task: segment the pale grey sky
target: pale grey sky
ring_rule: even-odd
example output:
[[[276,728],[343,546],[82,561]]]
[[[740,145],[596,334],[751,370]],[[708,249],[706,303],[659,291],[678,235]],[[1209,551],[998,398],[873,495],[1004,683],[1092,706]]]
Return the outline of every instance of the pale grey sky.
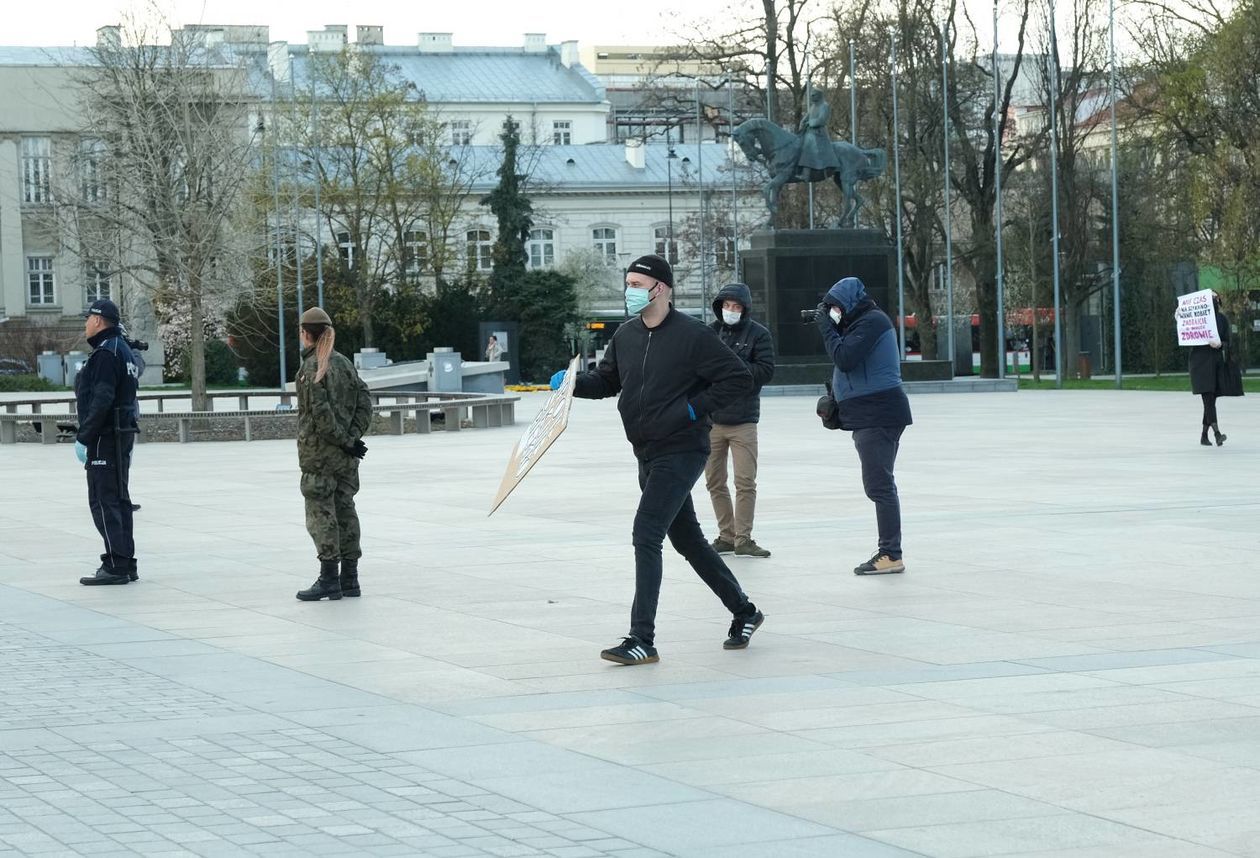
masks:
[[[456,45],[519,45],[525,32],[545,32],[552,43],[574,38],[584,44],[607,43],[668,43],[672,25],[687,18],[677,11],[684,7],[694,14],[713,14],[731,5],[723,0],[630,0],[621,4],[604,0],[547,0],[541,3],[526,3],[519,0],[398,0],[281,0],[160,0],[160,8],[174,11],[173,17],[181,24],[269,24],[272,38],[304,43],[307,29],[321,29],[325,24],[384,25],[387,44],[412,44],[420,31],[453,32]],[[48,45],[91,44],[97,27],[117,21],[121,8],[147,8],[147,3],[131,4],[106,0],[54,0],[48,5],[32,2],[6,2],[0,34],[0,45]]]
[[[306,31],[333,24],[384,26],[387,44],[414,44],[419,31],[453,32],[455,45],[520,45],[525,32],[544,32],[552,44],[575,38],[582,44],[670,44],[674,33],[685,32],[688,24],[703,20],[716,21],[719,28],[729,25],[735,9],[759,10],[761,3],[750,0],[547,0],[530,4],[521,0],[247,0],[52,0],[47,6],[31,0],[7,2],[0,29],[0,44],[49,46],[93,44],[97,27],[119,21],[122,9],[165,9],[165,17],[180,24],[268,24],[272,39],[304,43]],[[991,38],[992,0],[962,0],[971,13],[981,43],[987,47]],[[1003,15],[999,27],[1002,51],[1015,47],[1014,0],[1000,0],[1000,6],[1012,11]],[[1061,34],[1069,16],[1071,4],[1063,0],[1058,4]],[[820,14],[828,4],[818,2]]]

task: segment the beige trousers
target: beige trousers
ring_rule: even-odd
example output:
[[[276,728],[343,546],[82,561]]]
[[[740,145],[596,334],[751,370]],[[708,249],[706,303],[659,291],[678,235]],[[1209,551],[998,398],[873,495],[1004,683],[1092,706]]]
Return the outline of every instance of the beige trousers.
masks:
[[[719,529],[719,538],[732,543],[751,538],[756,498],[757,450],[757,423],[746,423],[735,425],[714,424],[710,435],[711,452],[705,468],[706,485],[711,497]],[[736,498],[733,506],[727,483],[727,464],[728,454],[733,461]]]

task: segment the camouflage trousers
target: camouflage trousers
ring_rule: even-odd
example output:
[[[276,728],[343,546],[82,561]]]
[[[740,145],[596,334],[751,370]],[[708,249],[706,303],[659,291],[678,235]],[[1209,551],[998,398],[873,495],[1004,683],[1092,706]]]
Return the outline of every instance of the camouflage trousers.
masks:
[[[359,489],[357,462],[353,468],[334,473],[301,473],[301,491],[304,498],[306,527],[314,542],[319,560],[357,560],[362,556],[360,525],[353,498]]]

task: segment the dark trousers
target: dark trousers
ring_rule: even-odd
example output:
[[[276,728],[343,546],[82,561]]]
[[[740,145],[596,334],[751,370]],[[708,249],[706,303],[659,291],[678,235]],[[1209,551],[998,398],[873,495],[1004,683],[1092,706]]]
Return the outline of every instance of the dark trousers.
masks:
[[[894,478],[894,467],[900,440],[905,426],[893,427],[879,427],[853,430],[852,436],[861,464],[863,485],[866,495],[875,505],[879,540],[878,547],[880,552],[894,559],[902,558],[901,539],[901,522],[899,498]]]
[[[103,540],[104,552],[100,557],[105,568],[118,573],[137,570],[133,532],[133,514],[128,484],[130,455],[133,441],[129,435],[123,443],[120,458],[112,436],[104,436],[89,448],[86,469],[89,504],[94,523]]]
[[[1213,425],[1218,422],[1216,406],[1217,393],[1203,393],[1201,396],[1203,403],[1203,413],[1202,424],[1205,428]]]
[[[636,590],[631,615],[631,635],[649,646],[654,642],[655,619],[662,578],[662,553],[664,538],[668,535],[671,543],[732,614],[738,617],[751,616],[756,610],[742,590],[737,580],[703,535],[692,502],[691,491],[702,473],[707,459],[706,454],[698,451],[666,454],[639,463],[639,482],[642,492],[633,527],[633,540],[636,568]]]

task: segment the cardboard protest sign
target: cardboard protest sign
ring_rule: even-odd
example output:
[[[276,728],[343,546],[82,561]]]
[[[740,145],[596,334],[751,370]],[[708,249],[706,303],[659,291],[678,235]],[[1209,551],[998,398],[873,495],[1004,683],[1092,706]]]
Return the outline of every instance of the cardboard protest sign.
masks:
[[[1218,331],[1213,302],[1213,292],[1209,289],[1194,292],[1179,297],[1177,310],[1175,315],[1177,327],[1178,341],[1179,346],[1202,346],[1219,339]]]
[[[552,392],[547,402],[534,419],[522,438],[514,448],[489,514],[493,514],[566,428],[573,397],[575,380],[581,358],[580,354],[574,357],[568,366],[564,381],[560,388]]]

